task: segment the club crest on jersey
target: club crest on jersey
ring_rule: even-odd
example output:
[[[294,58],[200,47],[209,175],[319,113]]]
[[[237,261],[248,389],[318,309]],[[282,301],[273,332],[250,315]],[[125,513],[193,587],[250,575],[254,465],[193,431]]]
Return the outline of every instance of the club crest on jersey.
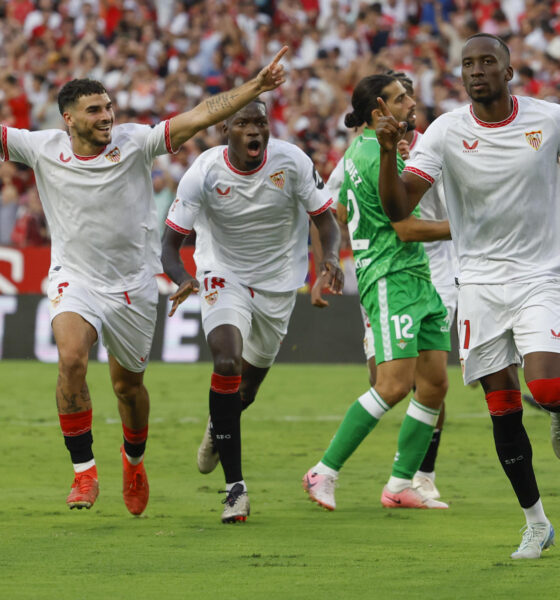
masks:
[[[538,131],[534,131],[526,133],[525,134],[526,139],[529,144],[533,149],[537,151],[541,145],[542,141],[542,131],[540,130]]]
[[[478,152],[478,145],[479,141],[475,140],[472,144],[469,144],[466,140],[462,140],[463,145],[464,149],[463,152],[466,153],[473,153]]]
[[[397,342],[397,346],[402,350],[403,350],[406,348],[407,344],[408,343],[401,339]]]
[[[272,182],[277,188],[282,190],[284,188],[285,182],[285,175],[283,170],[270,175],[270,178]]]
[[[215,290],[204,296],[205,299],[208,304],[212,306],[213,305],[217,302],[218,296],[218,292],[219,291]]]
[[[109,152],[104,156],[111,162],[115,163],[119,162],[121,158],[121,154],[119,149],[120,148],[116,147]]]

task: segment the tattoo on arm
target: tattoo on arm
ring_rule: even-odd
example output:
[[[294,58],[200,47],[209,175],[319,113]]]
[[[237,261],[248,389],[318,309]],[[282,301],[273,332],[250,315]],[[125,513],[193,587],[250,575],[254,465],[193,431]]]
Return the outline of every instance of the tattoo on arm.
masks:
[[[232,92],[227,93],[223,93],[212,97],[206,100],[206,105],[209,113],[214,114],[219,112],[223,110],[232,109],[232,101],[240,94]]]

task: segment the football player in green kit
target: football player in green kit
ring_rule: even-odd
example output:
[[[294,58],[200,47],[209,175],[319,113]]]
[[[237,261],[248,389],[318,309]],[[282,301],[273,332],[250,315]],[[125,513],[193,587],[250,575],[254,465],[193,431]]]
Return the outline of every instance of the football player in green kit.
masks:
[[[448,386],[446,368],[450,342],[447,312],[431,281],[428,258],[420,241],[450,239],[449,222],[422,220],[415,213],[401,221],[392,223],[384,213],[378,193],[379,147],[375,132],[376,121],[382,116],[376,100],[380,96],[398,121],[405,121],[415,109],[415,103],[398,79],[391,75],[374,75],[362,79],[355,89],[352,98],[353,111],[345,116],[345,125],[351,129],[366,123],[364,131],[351,144],[344,157],[345,175],[339,198],[339,210],[345,211],[355,260],[361,303],[367,311],[374,335],[377,367],[377,383],[351,405],[320,462],[303,476],[303,485],[312,500],[332,511],[335,507],[334,488],[340,470],[346,461],[389,409],[407,396],[415,383],[415,397],[411,400],[400,430],[397,451],[391,476],[381,495],[381,502],[385,507],[404,508],[448,508],[447,504],[424,496],[421,490],[413,487],[412,480],[425,455]],[[399,172],[406,166],[399,156]]]

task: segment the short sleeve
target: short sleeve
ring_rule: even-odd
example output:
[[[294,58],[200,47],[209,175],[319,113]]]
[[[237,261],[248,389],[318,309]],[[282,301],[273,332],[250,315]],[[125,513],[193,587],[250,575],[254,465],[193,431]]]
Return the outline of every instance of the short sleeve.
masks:
[[[167,225],[176,231],[188,235],[192,230],[203,200],[204,192],[204,182],[205,178],[203,164],[203,162],[199,156],[183,176],[179,183],[175,200],[170,207],[166,221]]]
[[[154,126],[138,124],[127,124],[128,133],[143,150],[149,160],[152,161],[158,156],[168,153],[175,153],[171,146],[170,135],[170,122],[167,120],[161,122]]]
[[[426,131],[415,149],[415,155],[407,162],[403,172],[408,173],[412,173],[424,179],[432,184],[439,179],[441,174],[443,161],[443,151],[445,135],[450,122],[447,115],[442,115],[431,124]]]
[[[296,148],[297,155],[294,156],[297,174],[297,195],[298,199],[302,204],[310,216],[321,214],[330,207],[333,203],[332,195],[319,174],[310,158],[302,151],[298,148]]]
[[[35,166],[45,137],[49,135],[48,131],[36,132],[31,132],[27,130],[7,127],[1,124],[0,128],[1,156],[2,160],[22,163],[32,168]]]
[[[327,186],[334,200],[338,201],[340,192],[344,179],[344,157],[340,159],[340,160],[332,171],[327,183]]]

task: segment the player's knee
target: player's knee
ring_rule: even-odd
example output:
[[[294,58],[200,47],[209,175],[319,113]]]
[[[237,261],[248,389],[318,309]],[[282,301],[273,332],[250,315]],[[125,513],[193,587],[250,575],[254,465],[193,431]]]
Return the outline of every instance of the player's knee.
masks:
[[[551,412],[560,412],[560,378],[552,378],[548,379],[537,379],[527,383],[535,401],[545,409]]]
[[[406,397],[412,389],[412,381],[391,378],[390,380],[385,379],[384,381],[378,380],[375,386],[376,391],[378,392],[385,402],[392,406]]]
[[[125,380],[117,380],[113,382],[113,389],[115,394],[120,401],[128,405],[134,404],[134,403],[140,394],[144,384],[136,382],[132,383]]]
[[[68,348],[59,348],[59,373],[65,378],[69,380],[85,379],[87,368],[88,356],[76,349]]]
[[[214,372],[221,375],[226,376],[233,376],[241,374],[241,357],[223,356],[219,356],[214,358]]]

